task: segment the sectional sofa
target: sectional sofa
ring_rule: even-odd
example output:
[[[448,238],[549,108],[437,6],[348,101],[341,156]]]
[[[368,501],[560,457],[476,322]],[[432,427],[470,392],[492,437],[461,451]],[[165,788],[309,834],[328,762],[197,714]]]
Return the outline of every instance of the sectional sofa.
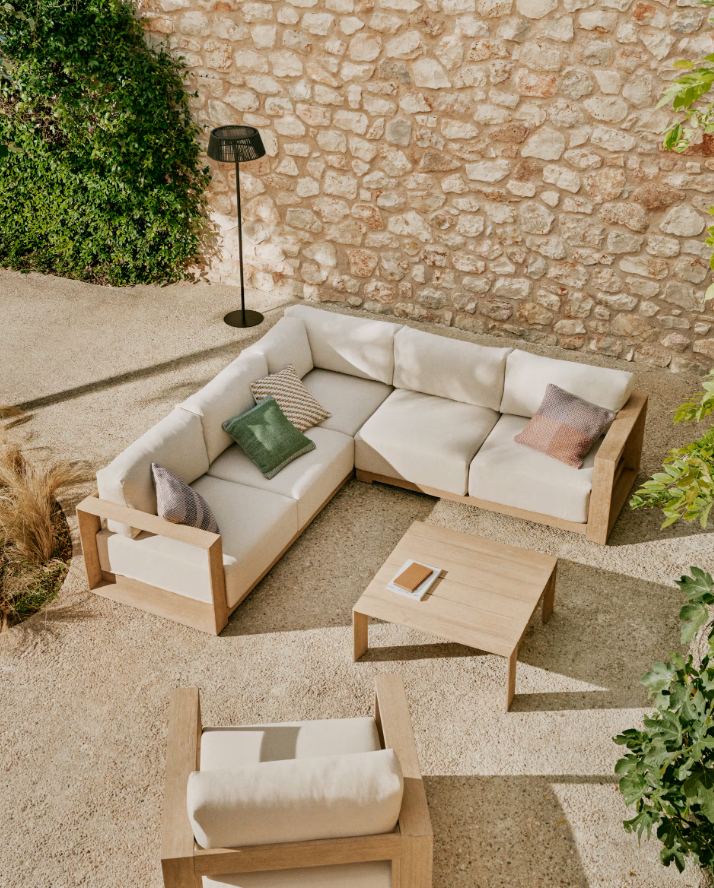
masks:
[[[209,382],[97,473],[98,492],[77,507],[90,588],[96,593],[216,634],[224,627],[230,614],[353,474],[361,481],[391,484],[583,534],[593,542],[604,544],[633,484],[639,466],[647,397],[632,391],[632,373],[542,357],[517,349],[485,347],[392,323],[352,317],[303,305],[292,305],[277,324]],[[284,368],[291,363],[307,389],[333,416],[305,432],[317,445],[268,481],[220,424],[255,405],[249,384]],[[577,469],[514,441],[539,406],[549,382],[618,414],[614,422]],[[220,535],[159,519],[151,472],[152,461],[174,473],[204,496],[216,516]]]

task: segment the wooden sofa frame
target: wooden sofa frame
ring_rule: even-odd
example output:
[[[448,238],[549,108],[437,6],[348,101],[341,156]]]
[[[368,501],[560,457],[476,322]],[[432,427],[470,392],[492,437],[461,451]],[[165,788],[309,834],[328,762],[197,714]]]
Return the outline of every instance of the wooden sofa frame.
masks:
[[[605,545],[635,480],[640,466],[648,396],[640,392],[633,392],[625,406],[620,410],[596,454],[588,516],[588,521],[583,523],[569,521],[531,511],[503,505],[469,496],[462,496],[434,488],[360,470],[355,471],[357,479],[368,483],[379,482],[475,506],[479,508],[586,535],[587,540]]]
[[[172,523],[158,516],[100,499],[96,491],[77,505],[79,531],[89,587],[95,594],[183,624],[198,630],[217,635],[223,630],[233,612],[338,492],[355,475],[352,470],[337,486],[262,573],[231,608],[227,605],[221,536],[201,529]],[[147,532],[183,542],[206,551],[208,563],[212,602],[204,602],[133,579],[102,570],[99,557],[96,537],[102,525],[102,519],[110,519]]]
[[[391,833],[356,837],[206,850],[197,845],[187,813],[187,783],[189,774],[199,768],[202,729],[198,688],[177,688],[171,693],[162,832],[161,861],[165,888],[202,888],[202,877],[228,874],[373,861],[392,860],[392,888],[432,888],[433,834],[403,682],[398,674],[383,674],[376,678],[375,717],[382,747],[393,749],[398,756],[404,777],[404,794],[397,827]]]

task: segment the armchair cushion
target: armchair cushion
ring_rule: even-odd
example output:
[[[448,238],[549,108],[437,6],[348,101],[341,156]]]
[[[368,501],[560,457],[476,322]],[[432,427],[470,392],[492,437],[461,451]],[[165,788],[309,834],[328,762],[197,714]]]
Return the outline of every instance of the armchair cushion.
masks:
[[[234,847],[387,833],[395,828],[400,813],[404,784],[400,764],[392,749],[371,752],[268,762],[229,770],[199,771],[189,774],[187,795],[188,812],[197,842],[204,848]]]
[[[625,405],[631,393],[634,380],[633,374],[627,371],[598,367],[576,362],[560,360],[534,355],[515,348],[507,358],[503,396],[500,413],[531,417],[537,412],[545,395],[548,383],[554,384],[578,397],[605,409],[617,412]]]
[[[290,364],[294,367],[297,375],[301,378],[313,369],[313,361],[304,321],[298,317],[290,317],[286,315],[282,318],[255,343],[243,351],[241,355],[260,354],[266,358],[269,373],[274,374],[279,372]]]
[[[176,407],[171,413],[124,450],[108,466],[97,473],[99,498],[155,515],[157,514],[157,498],[152,476],[151,464],[156,462],[175,475],[186,484],[190,484],[208,470],[209,462],[199,417]],[[110,531],[137,538],[140,532],[115,521],[108,521]]]
[[[488,347],[404,327],[395,334],[395,354],[394,387],[420,392],[498,411],[503,393],[506,358],[513,349]]]
[[[233,727],[214,727],[204,728],[200,746],[200,771],[236,768],[267,761],[308,758],[376,751],[381,748],[376,723],[372,717],[356,717]]]
[[[402,326],[397,324],[348,316],[303,305],[291,305],[285,311],[285,315],[292,318],[299,318],[304,321],[315,367],[379,381],[391,386],[393,377],[394,355],[394,335]]]

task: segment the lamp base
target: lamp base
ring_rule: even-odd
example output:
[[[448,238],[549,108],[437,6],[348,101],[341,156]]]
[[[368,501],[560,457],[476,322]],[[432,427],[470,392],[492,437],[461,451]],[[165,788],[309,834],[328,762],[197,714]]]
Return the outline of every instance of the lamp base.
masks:
[[[245,321],[242,310],[238,309],[230,312],[224,317],[224,322],[233,327],[240,328],[244,328],[256,326],[263,322],[264,316],[259,312],[252,310],[245,310]]]

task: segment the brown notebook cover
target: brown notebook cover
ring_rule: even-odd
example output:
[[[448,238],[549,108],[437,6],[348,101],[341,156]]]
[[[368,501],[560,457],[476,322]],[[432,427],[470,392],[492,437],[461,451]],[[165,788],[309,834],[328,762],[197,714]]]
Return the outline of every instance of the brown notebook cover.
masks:
[[[409,592],[414,592],[421,583],[431,575],[432,571],[430,568],[418,563],[414,562],[397,577],[393,581],[395,584]]]

